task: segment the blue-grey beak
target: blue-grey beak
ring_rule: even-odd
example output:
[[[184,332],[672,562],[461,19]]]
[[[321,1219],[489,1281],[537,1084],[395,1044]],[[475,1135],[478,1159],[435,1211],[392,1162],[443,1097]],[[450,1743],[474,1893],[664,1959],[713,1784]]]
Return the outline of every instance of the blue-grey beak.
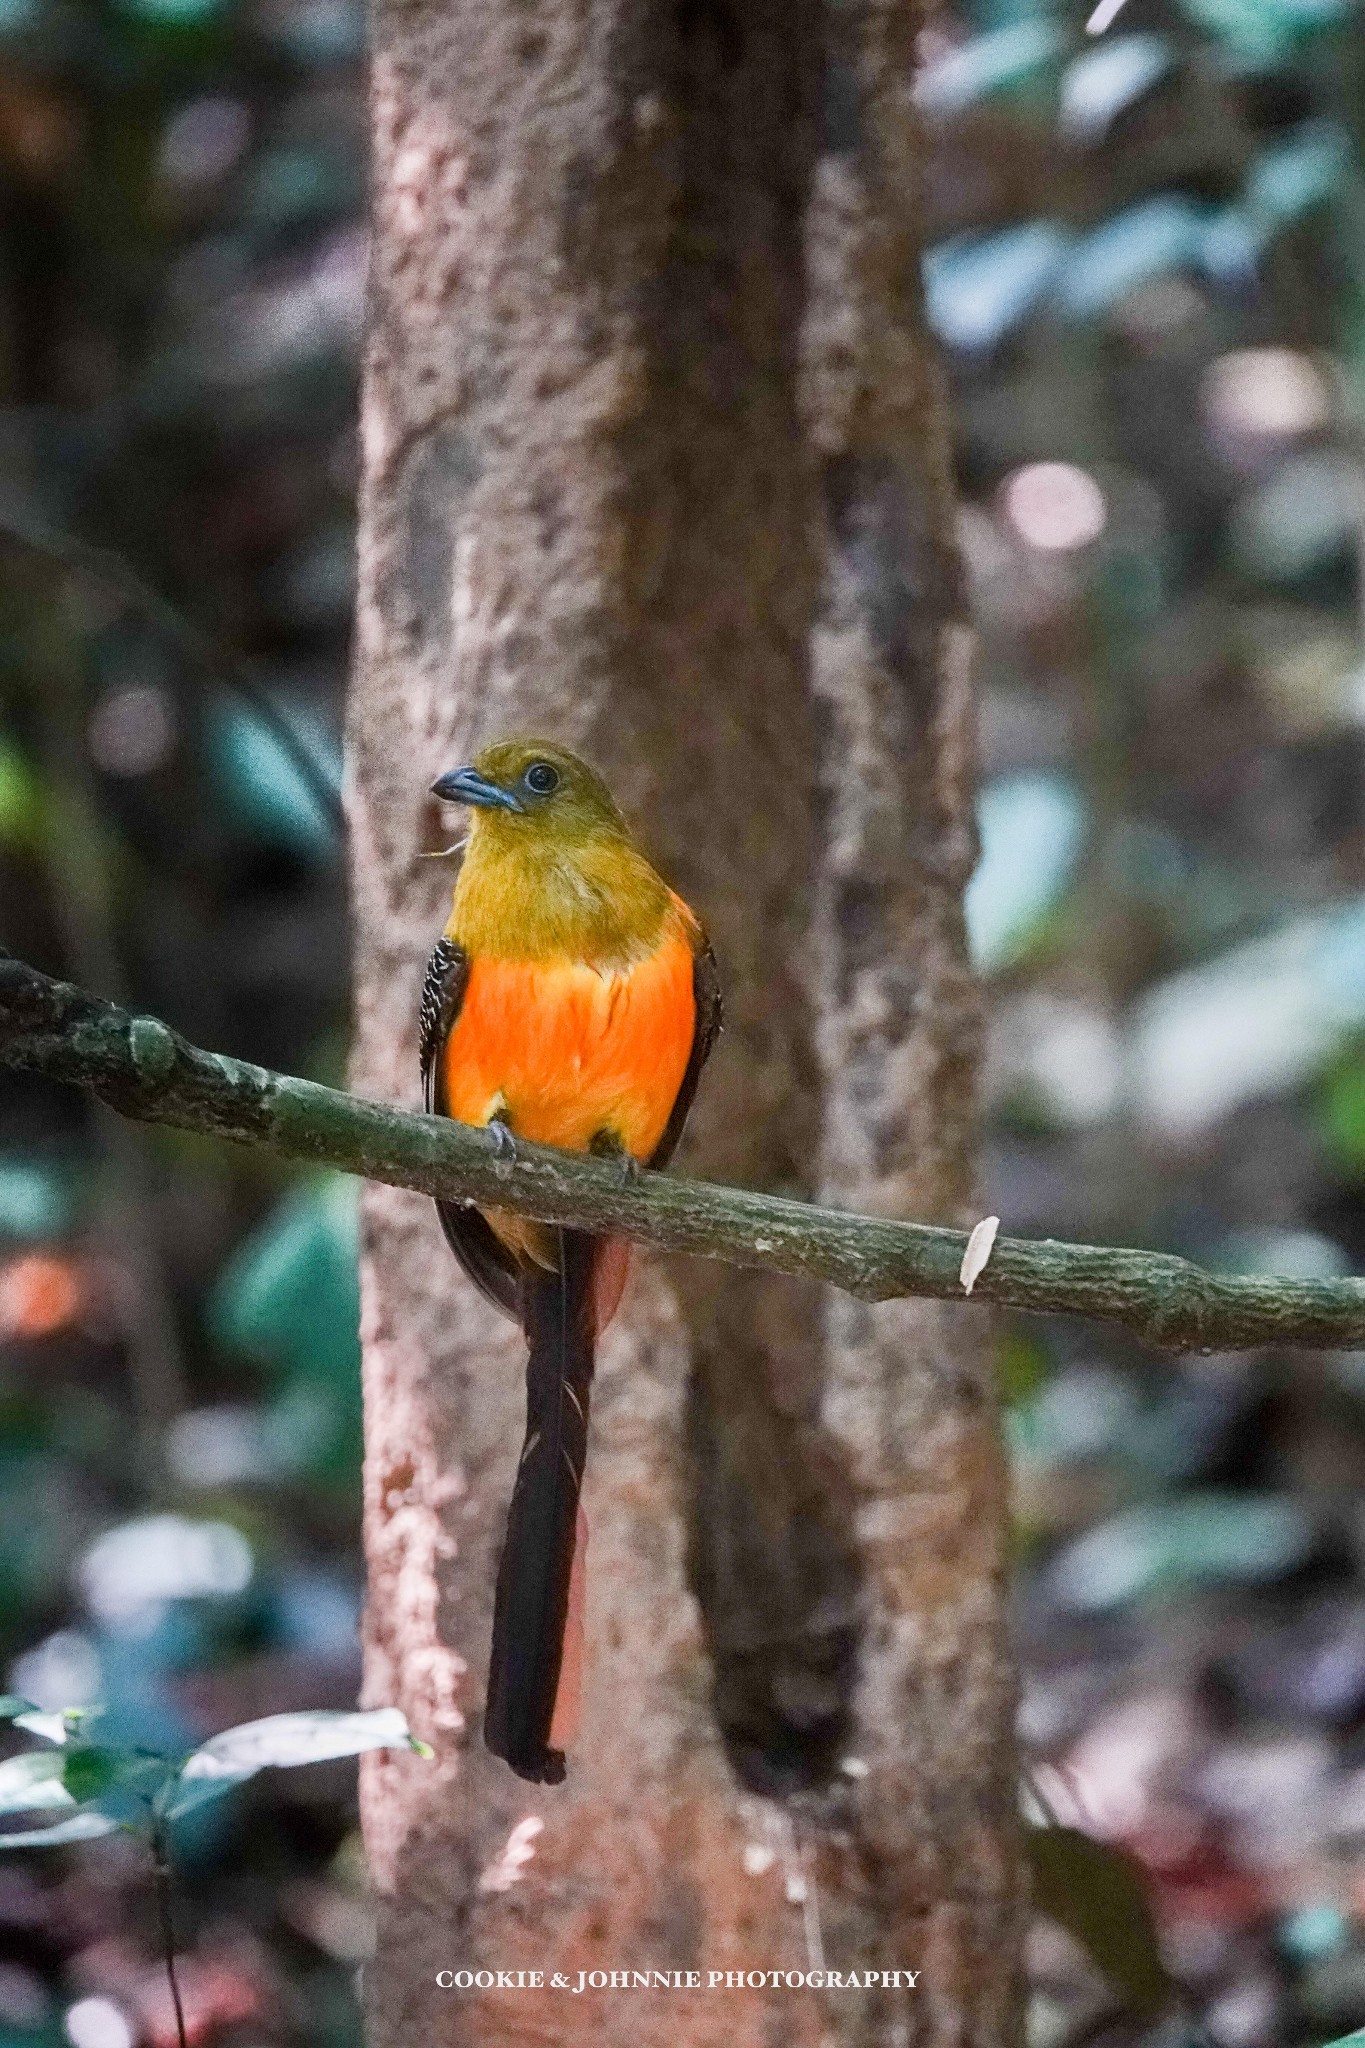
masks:
[[[499,807],[519,812],[524,808],[512,792],[493,783],[481,775],[472,766],[462,766],[441,776],[432,784],[432,793],[442,800],[487,808]]]

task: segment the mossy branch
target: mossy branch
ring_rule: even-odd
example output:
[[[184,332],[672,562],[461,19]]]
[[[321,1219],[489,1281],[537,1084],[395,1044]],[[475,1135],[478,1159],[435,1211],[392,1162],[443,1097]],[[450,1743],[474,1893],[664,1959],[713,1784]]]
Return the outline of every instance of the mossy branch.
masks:
[[[905,1296],[963,1299],[959,1273],[967,1238],[957,1230],[847,1213],[732,1188],[651,1174],[624,1182],[617,1165],[522,1142],[508,1161],[481,1130],[357,1097],[194,1047],[153,1017],[135,1016],[0,954],[0,1062],[85,1088],[126,1116],[214,1136],[442,1198],[492,1204],[549,1222],[615,1231],[663,1251],[696,1255],[818,1280],[872,1302]],[[1081,1315],[1119,1323],[1156,1345],[1182,1349],[1231,1349],[1274,1342],[1333,1347],[1365,1346],[1365,1279],[1318,1280],[1211,1274],[1176,1256],[1148,1251],[1000,1237],[974,1288],[974,1298],[1021,1310]]]

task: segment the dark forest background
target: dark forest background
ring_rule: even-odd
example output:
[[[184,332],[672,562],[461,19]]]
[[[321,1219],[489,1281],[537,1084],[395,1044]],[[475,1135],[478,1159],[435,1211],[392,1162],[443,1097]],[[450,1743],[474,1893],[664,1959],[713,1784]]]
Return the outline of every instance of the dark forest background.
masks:
[[[1347,0],[1131,0],[1099,35],[1073,10],[985,0],[936,13],[916,84],[928,148],[923,205],[929,313],[952,374],[963,549],[982,637],[981,858],[968,909],[993,1006],[980,1189],[1010,1231],[1169,1247],[1221,1268],[1316,1275],[1365,1270],[1365,40]],[[198,1042],[330,1082],[342,1079],[348,1026],[347,917],[334,801],[352,593],[356,386],[365,287],[363,14],[351,0],[0,0],[0,942],[38,964],[165,1017]],[[1096,1328],[1018,1320],[998,1331],[1015,1475],[1023,1745],[1049,1807],[1140,1860],[1174,1971],[1219,2048],[1322,2041],[1365,2021],[1365,1354],[1160,1357]],[[0,1677],[46,1708],[100,1701],[117,1739],[172,1747],[253,1715],[354,1702],[360,1591],[354,1189],[161,1132],[130,1132],[66,1093],[0,1075]],[[358,2040],[353,1980],[370,1940],[350,1765],[265,1778],[186,1837],[182,1912],[191,2039],[236,2048]],[[0,2048],[166,2048],[175,2040],[140,1853],[117,1843],[0,1862]],[[1044,1919],[1031,1940],[1030,2048],[1139,2038],[1079,1949]]]

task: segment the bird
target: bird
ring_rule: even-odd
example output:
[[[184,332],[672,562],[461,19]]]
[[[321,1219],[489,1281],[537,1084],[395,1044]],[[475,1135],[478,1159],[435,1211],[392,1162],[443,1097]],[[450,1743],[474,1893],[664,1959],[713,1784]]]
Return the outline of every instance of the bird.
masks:
[[[649,862],[601,775],[583,759],[550,740],[515,737],[497,741],[432,784],[435,797],[470,807],[472,820],[445,928],[429,959],[420,1002],[420,1058],[425,1109],[494,1132],[500,1149],[514,1154],[518,1138],[615,1159],[624,1178],[666,1165],[680,1140],[702,1070],[722,1025],[722,1004],[716,959],[701,921]],[[596,1342],[619,1302],[631,1254],[626,1240],[532,1221],[506,1210],[437,1201],[441,1228],[458,1261],[484,1297],[520,1323],[527,1342],[525,1431],[497,1573],[484,1728],[486,1746],[530,1783],[560,1784],[576,1729],[581,1673],[587,1527],[580,1503]]]

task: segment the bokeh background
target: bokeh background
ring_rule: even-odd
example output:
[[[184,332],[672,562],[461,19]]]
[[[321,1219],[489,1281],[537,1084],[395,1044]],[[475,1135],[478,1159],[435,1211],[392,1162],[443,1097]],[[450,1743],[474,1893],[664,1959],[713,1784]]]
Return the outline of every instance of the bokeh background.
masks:
[[[952,376],[965,554],[982,641],[982,861],[969,898],[972,941],[992,999],[981,1201],[1015,1231],[1167,1247],[1227,1269],[1328,1275],[1365,1269],[1365,42],[1350,0],[1129,0],[1103,20],[1028,0],[955,0],[923,35],[921,76],[928,308]],[[332,1082],[343,1076],[348,978],[344,872],[333,807],[351,597],[356,383],[365,276],[363,20],[355,0],[0,0],[0,942],[37,963],[168,1018],[199,1042]],[[1365,1354],[1264,1353],[1165,1360],[1099,1327],[1018,1320],[998,1334],[1015,1481],[1023,1737],[1036,1794],[1053,1813],[1130,1852],[1144,1869],[1169,1960],[1217,2048],[1322,2042],[1365,2021]],[[100,1701],[118,1738],[172,1747],[255,1714],[354,1701],[360,1588],[354,1189],[161,1132],[130,1132],[69,1094],[0,1073],[0,1674],[43,1707]],[[263,1778],[188,1837],[180,1904],[191,2039],[232,2048],[358,2041],[354,1981],[369,1941],[351,1765]],[[0,2048],[169,2048],[175,2039],[140,1852],[113,1844],[0,1859]],[[1140,2039],[1078,1947],[1041,1919],[1031,1940],[1030,2048]]]

